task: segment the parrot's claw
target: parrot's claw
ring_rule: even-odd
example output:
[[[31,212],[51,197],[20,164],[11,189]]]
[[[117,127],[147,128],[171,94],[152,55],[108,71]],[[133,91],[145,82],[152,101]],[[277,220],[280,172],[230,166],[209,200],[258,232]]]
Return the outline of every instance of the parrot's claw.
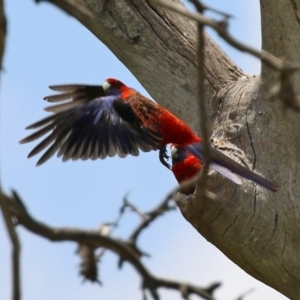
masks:
[[[159,152],[159,157],[160,161],[163,165],[169,169],[171,169],[171,165],[166,162],[166,160],[168,160],[170,158],[167,153],[166,148],[162,149],[160,149]]]

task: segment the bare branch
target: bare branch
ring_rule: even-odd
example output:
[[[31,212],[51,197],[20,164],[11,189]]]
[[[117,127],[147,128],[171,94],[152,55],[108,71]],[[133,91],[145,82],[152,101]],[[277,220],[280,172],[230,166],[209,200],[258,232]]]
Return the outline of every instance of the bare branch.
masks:
[[[90,245],[84,244],[80,244],[78,248],[77,252],[81,258],[82,261],[80,265],[80,273],[84,278],[84,280],[87,280],[101,284],[98,275],[99,271],[98,268],[98,264],[103,256],[107,249],[103,247],[104,248],[100,248]],[[125,210],[121,210],[118,217],[117,217],[116,221],[107,223],[103,223],[98,230],[98,231],[101,236],[105,236],[110,237],[114,229],[118,226],[121,219],[124,214]]]
[[[121,211],[123,211],[127,208],[129,208],[133,211],[137,213],[141,218],[144,222],[147,218],[147,216],[136,206],[128,200],[127,196],[126,194],[123,200],[123,205],[121,209]]]
[[[211,159],[209,140],[209,136],[207,126],[207,117],[205,101],[206,101],[205,92],[205,66],[204,57],[205,53],[204,48],[205,48],[204,35],[204,27],[202,23],[198,23],[197,27],[198,33],[197,57],[198,63],[197,75],[198,79],[197,86],[198,98],[200,118],[200,131],[203,138],[203,154],[204,158],[203,163],[203,167],[201,171],[197,185],[199,187],[199,191],[201,195],[201,198],[206,197],[207,184],[207,175]],[[204,8],[202,4],[196,0],[190,0],[194,5],[199,13],[203,13]]]
[[[101,282],[98,277],[98,269],[97,265],[99,261],[99,258],[95,253],[96,248],[89,245],[82,244],[84,245],[79,245],[77,252],[77,254],[81,257],[82,261],[80,265],[80,275],[82,275],[84,279],[84,280],[88,280],[92,282],[96,282],[100,284],[101,284]],[[103,251],[102,254],[104,253]]]
[[[222,16],[226,19],[229,19],[234,17],[234,16],[230,14],[219,10],[205,4],[200,1],[197,1],[197,7],[196,7],[198,12],[201,13],[205,11],[205,10],[209,10],[209,11],[213,12]],[[194,1],[188,0],[191,2],[196,2]],[[195,6],[195,3],[194,4]]]
[[[123,241],[111,238],[101,234],[99,231],[87,231],[78,229],[60,228],[52,228],[36,220],[29,214],[19,196],[15,192],[14,197],[7,199],[11,210],[18,222],[30,231],[36,234],[44,237],[52,241],[72,241],[81,244],[91,245],[95,247],[104,247],[118,254],[128,261],[133,264],[140,274],[146,277],[150,276],[148,270],[140,263],[139,258]]]
[[[242,300],[248,295],[254,291],[254,288],[251,289],[247,291],[242,294],[237,298],[234,300]]]
[[[175,209],[175,206],[171,206],[170,203],[170,199],[171,201],[172,197],[166,197],[156,208],[151,211],[144,214],[144,217],[142,221],[138,226],[133,232],[130,237],[129,240],[131,243],[136,244],[137,239],[143,229],[147,228],[150,224],[151,223],[166,212]]]
[[[157,280],[162,288],[163,287],[176,290],[181,291],[182,295],[184,299],[190,295],[194,294],[200,296],[204,299],[208,299],[212,300],[215,299],[212,295],[212,294],[215,290],[217,288],[221,286],[221,283],[215,283],[210,286],[207,288],[200,288],[194,285],[192,285],[180,282],[167,280],[163,279],[157,279]],[[211,286],[214,286],[214,289],[211,289]]]
[[[3,60],[5,48],[5,44],[7,31],[7,23],[5,14],[4,9],[4,5],[3,0],[0,0],[0,69],[2,72],[3,66]]]
[[[7,199],[0,189],[1,194],[0,197],[0,206],[6,225],[7,230],[12,243],[13,248],[12,251],[12,265],[13,287],[13,294],[12,298],[13,300],[17,300],[21,299],[21,288],[20,265],[20,256],[21,248],[19,240],[13,221],[12,216],[9,209]]]
[[[2,212],[5,224],[13,247],[12,252],[12,280],[13,284],[12,299],[17,300],[21,299],[21,287],[20,264],[20,256],[21,248],[18,236],[13,223],[12,217],[9,211],[6,200],[5,196],[2,191],[0,186],[0,209]],[[5,14],[4,9],[4,5],[3,0],[0,0],[0,72],[3,68],[3,59],[5,48],[6,37],[7,31],[7,23]]]
[[[100,247],[104,247],[120,256],[122,260],[129,262],[141,276],[143,284],[142,285],[143,289],[148,290],[154,300],[159,300],[158,289],[161,288],[174,289],[186,295],[194,294],[204,299],[210,300],[214,300],[213,291],[221,284],[217,284],[215,288],[205,288],[177,281],[157,277],[151,274],[141,261],[138,255],[129,247],[127,242],[102,235],[100,231],[87,231],[79,229],[59,228],[53,228],[36,220],[30,215],[17,193],[14,193],[13,197],[7,197],[3,198],[17,222],[30,231],[54,242],[65,241],[72,241],[77,243],[80,245],[85,245],[89,247],[89,251]],[[94,272],[92,276],[95,282],[96,277]]]

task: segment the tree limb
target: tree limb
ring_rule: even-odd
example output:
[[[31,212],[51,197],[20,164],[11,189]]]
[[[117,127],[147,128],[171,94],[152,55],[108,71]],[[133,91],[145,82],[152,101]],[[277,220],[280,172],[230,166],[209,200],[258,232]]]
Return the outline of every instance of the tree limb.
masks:
[[[163,215],[165,212],[176,209],[175,208],[175,206],[170,205],[170,200],[172,200],[172,196],[169,196],[164,199],[158,206],[149,212],[143,213],[143,217],[141,222],[131,234],[129,239],[130,243],[136,244],[138,238],[142,231],[146,228],[154,221],[159,217]]]
[[[155,300],[159,300],[158,289],[161,288],[166,288],[176,290],[180,292],[184,295],[188,295],[192,294],[197,295],[203,299],[214,300],[213,292],[220,286],[220,283],[215,283],[206,288],[202,288],[198,286],[172,280],[157,277],[151,274],[150,272],[141,261],[138,255],[129,247],[127,242],[103,235],[98,231],[88,231],[79,229],[61,228],[53,228],[45,224],[34,219],[29,213],[19,196],[14,192],[12,197],[5,196],[2,198],[7,206],[9,207],[12,218],[16,219],[18,225],[21,225],[31,232],[54,242],[67,241],[71,241],[95,249],[99,247],[103,247],[111,251],[120,256],[121,259],[130,263],[141,276],[143,289],[148,290]]]
[[[12,244],[12,290],[13,288],[12,295],[12,299],[17,300],[21,299],[21,286],[20,265],[20,256],[21,248],[18,236],[9,212],[9,210],[6,204],[5,198],[1,191],[1,186],[0,188],[0,209],[2,212],[7,230]],[[0,0],[0,70],[3,71],[3,61],[5,49],[6,36],[7,32],[7,23],[4,10],[4,5],[3,0]]]
[[[12,246],[12,284],[13,291],[12,298],[14,300],[20,300],[21,298],[21,286],[20,263],[20,259],[21,247],[17,233],[15,229],[9,209],[7,200],[6,196],[2,193],[0,188],[0,206],[4,219],[9,236],[11,240]]]

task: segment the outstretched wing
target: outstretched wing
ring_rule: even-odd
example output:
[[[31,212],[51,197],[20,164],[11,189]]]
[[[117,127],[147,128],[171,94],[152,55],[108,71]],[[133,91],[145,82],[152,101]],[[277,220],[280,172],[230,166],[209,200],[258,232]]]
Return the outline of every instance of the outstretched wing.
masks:
[[[62,92],[61,94],[44,97],[44,99],[50,102],[59,102],[61,103],[45,108],[54,114],[29,126],[25,129],[37,129],[37,131],[20,141],[20,143],[25,143],[33,141],[47,134],[50,134],[45,138],[29,153],[28,157],[30,157],[46,149],[46,150],[36,164],[40,165],[45,162],[56,153],[58,156],[62,156],[63,161],[81,159],[93,159],[111,157],[117,155],[124,158],[128,154],[136,156],[139,154],[139,149],[145,152],[158,149],[160,145],[162,138],[159,133],[143,126],[136,126],[140,121],[128,104],[127,110],[134,122],[134,126],[122,118],[118,113],[114,107],[123,102],[118,96],[105,96],[102,86],[70,85],[62,85],[58,86],[51,86],[51,89]]]

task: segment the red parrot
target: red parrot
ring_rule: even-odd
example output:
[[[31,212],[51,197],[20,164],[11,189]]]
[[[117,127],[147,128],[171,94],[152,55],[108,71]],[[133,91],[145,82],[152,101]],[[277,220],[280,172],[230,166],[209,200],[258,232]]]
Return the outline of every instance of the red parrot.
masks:
[[[166,167],[171,168],[166,161],[166,145],[172,143],[183,147],[199,159],[203,160],[202,149],[202,139],[195,134],[189,126],[162,106],[145,97],[135,90],[127,86],[117,79],[109,78],[104,82],[103,86],[73,85],[65,85],[49,86],[53,90],[61,92],[61,94],[48,96],[43,99],[52,102],[64,102],[44,109],[54,113],[46,118],[27,127],[26,129],[32,129],[39,128],[39,130],[19,142],[24,143],[32,141],[48,133],[51,133],[45,138],[29,153],[28,158],[47,148],[42,157],[38,160],[37,165],[41,165],[57,152],[57,156],[62,156],[63,161],[81,159],[95,159],[116,156],[124,157],[128,154],[137,156],[140,150],[146,152],[153,150],[159,150],[159,159]],[[211,166],[225,176],[237,183],[241,183],[240,179],[228,170],[231,170],[239,175],[255,182],[270,190],[278,190],[278,186],[237,163],[211,146],[212,160]]]
[[[184,182],[187,180],[191,179],[197,175],[201,171],[202,167],[202,161],[197,158],[190,153],[182,147],[172,144],[171,147],[171,151],[172,165],[171,169],[175,177],[179,184]],[[195,190],[195,185],[181,190],[181,193],[188,195],[193,194]]]

